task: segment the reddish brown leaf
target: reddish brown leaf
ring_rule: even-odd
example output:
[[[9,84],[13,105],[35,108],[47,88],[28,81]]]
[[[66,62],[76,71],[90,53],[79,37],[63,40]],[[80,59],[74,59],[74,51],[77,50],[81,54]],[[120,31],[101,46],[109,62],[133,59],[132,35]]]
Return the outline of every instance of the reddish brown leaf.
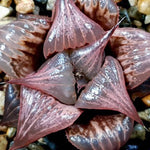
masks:
[[[112,50],[123,68],[124,74],[125,74],[125,78],[127,83],[127,87],[130,89],[132,89],[136,87],[142,83],[150,77],[150,67],[149,69],[150,63],[150,33],[144,31],[139,29],[133,28],[118,28],[114,33],[111,39],[111,44]]]
[[[92,81],[89,82],[85,89],[81,94],[76,104],[76,108],[98,109],[113,110],[118,111],[128,116],[134,120],[142,124],[142,122],[138,115],[136,110],[134,106],[131,101],[126,89],[123,73],[122,69],[118,61],[112,57],[111,56],[107,56],[105,60],[105,62],[102,68],[98,74],[94,77]]]
[[[46,24],[52,21],[50,17],[40,15],[28,14],[23,14],[17,13],[17,19],[20,20],[24,19],[27,20],[35,22],[34,23],[34,25],[40,26],[42,26],[40,27],[44,29],[45,28],[46,29],[50,27],[48,26],[50,25]]]
[[[14,141],[14,145],[11,148],[11,150],[14,150],[25,146],[48,134],[61,130],[73,124],[74,121],[80,116],[81,112],[81,111],[77,109],[73,106],[70,106],[62,104],[57,101],[52,97],[45,94],[39,91],[35,90],[22,86],[21,90],[21,94],[20,101],[21,102],[20,109],[18,124],[17,130],[17,134]]]
[[[98,115],[91,119],[88,124],[75,124],[68,128],[67,131],[67,136],[69,141],[76,147],[81,150],[119,150],[121,146],[125,144],[130,136],[132,132],[133,126],[133,120],[132,120],[128,117],[122,114],[117,114],[119,115],[102,116]]]
[[[67,53],[58,53],[53,57],[45,62],[42,66],[37,72],[38,73],[34,73],[22,79],[15,79],[10,81],[10,83],[20,84],[25,85],[34,89],[36,89],[41,91],[49,95],[51,95],[55,97],[62,102],[68,104],[74,104],[76,100],[75,85],[75,81],[73,73],[72,74],[73,69],[71,64]]]
[[[80,48],[76,50],[73,50],[70,56],[71,60],[72,63],[75,68],[76,71],[80,73],[85,75],[87,78],[91,80],[99,71],[102,65],[104,58],[104,50],[111,36],[117,27],[119,25],[117,24],[103,36],[100,39],[93,43],[84,47]]]
[[[118,21],[119,17],[119,10],[117,6],[114,1],[115,0],[75,0],[76,5],[80,8],[80,10],[84,12],[85,14],[98,23],[105,29],[103,30],[108,30],[112,28]]]
[[[14,85],[8,84],[6,88],[5,97],[5,102],[4,113],[2,121],[0,123],[2,125],[17,127],[19,113],[20,105],[19,94],[19,90],[20,88],[18,86]]]
[[[42,52],[42,51],[41,47],[44,41],[44,38],[46,34],[46,30],[48,30],[50,26],[50,22],[47,18],[46,16],[45,20],[43,17],[37,17],[31,21],[23,19],[18,21],[13,22],[4,26],[0,29],[0,38],[1,36],[0,43],[0,69],[10,76],[15,78],[19,77],[23,77],[37,69],[37,65],[39,62],[39,56]]]
[[[83,14],[75,5],[73,1],[74,0],[57,0],[56,3],[55,7],[55,11],[53,13],[54,18],[52,26],[47,36],[46,40],[44,44],[44,56],[47,58],[49,55],[54,53],[55,52],[62,52],[64,49],[73,48],[73,49],[79,47],[84,46],[85,44],[93,42],[100,38],[105,32],[104,31],[100,26],[90,19]]]

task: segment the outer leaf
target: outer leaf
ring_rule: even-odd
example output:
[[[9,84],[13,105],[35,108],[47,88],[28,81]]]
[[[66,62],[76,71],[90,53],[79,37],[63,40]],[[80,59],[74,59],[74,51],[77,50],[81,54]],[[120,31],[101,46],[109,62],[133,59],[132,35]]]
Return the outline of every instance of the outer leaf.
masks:
[[[74,121],[80,116],[81,112],[81,111],[77,109],[73,106],[70,106],[62,104],[57,101],[52,97],[45,94],[39,91],[35,90],[22,86],[21,91],[21,103],[19,117],[17,134],[13,145],[10,150],[14,150],[23,147],[40,138],[46,135],[57,131],[65,128],[73,124]]]
[[[131,101],[127,92],[126,88],[122,69],[118,61],[112,57],[111,56],[107,56],[104,64],[102,68],[98,74],[94,77],[92,81],[88,83],[87,87],[83,91],[80,96],[76,104],[76,108],[98,109],[113,110],[118,111],[128,116],[134,120],[142,124],[142,122],[139,117],[134,106]]]
[[[80,10],[84,12],[85,14],[98,23],[105,29],[103,30],[108,30],[112,28],[118,21],[119,17],[119,10],[117,6],[114,1],[115,0],[75,0],[76,5],[80,8]]]
[[[0,65],[1,63],[0,69],[10,76],[15,78],[19,77],[23,77],[28,74],[32,72],[36,69],[37,69],[38,59],[41,52],[41,47],[44,40],[45,35],[50,26],[50,20],[47,19],[47,16],[46,18],[40,17],[37,18],[39,19],[36,18],[31,21],[27,20],[22,20],[16,21],[6,25],[1,28],[0,29],[0,38],[1,36],[0,43]],[[37,59],[34,58],[36,57]]]
[[[82,73],[89,79],[91,79],[96,76],[97,73],[99,72],[103,62],[104,56],[104,50],[111,36],[115,30],[118,26],[118,24],[115,26],[105,34],[105,35],[95,42],[91,44],[73,51],[70,56],[72,63],[75,68],[76,71]]]
[[[34,73],[22,79],[15,79],[10,81],[10,83],[20,84],[25,85],[34,89],[40,90],[41,91],[47,94],[51,95],[55,97],[62,102],[68,104],[74,104],[76,99],[75,86],[75,81],[74,76],[72,72],[73,70],[71,63],[70,65],[70,60],[67,53],[57,53],[52,59],[46,60],[48,61],[44,64],[42,66],[37,72],[38,73]]]
[[[129,137],[132,132],[133,126],[133,120],[132,120],[128,117],[122,114],[117,114],[119,115],[103,116],[97,115],[87,124],[75,124],[68,128],[67,131],[67,136],[70,142],[79,149],[82,150],[119,150],[120,147],[125,144]]]
[[[42,29],[49,29],[49,23],[52,21],[50,17],[38,15],[28,14],[19,14],[21,13],[17,14],[17,19],[19,20],[23,20],[23,19],[27,20],[32,21],[34,25],[40,27]]]
[[[5,102],[4,113],[2,121],[0,123],[2,125],[17,127],[19,112],[20,107],[19,92],[19,87],[15,85],[8,84],[6,88],[5,98]]]
[[[124,72],[127,84],[128,89],[132,89],[136,87],[142,83],[150,77],[150,67],[149,69],[150,63],[150,33],[144,31],[139,29],[133,28],[118,28],[113,35],[111,41],[111,46],[114,53],[116,57],[119,61],[120,62]]]
[[[46,40],[44,44],[44,56],[47,58],[49,55],[54,53],[55,52],[62,52],[64,49],[73,48],[73,49],[79,47],[84,46],[84,45],[95,41],[101,37],[104,33],[104,31],[100,26],[90,19],[83,14],[75,5],[73,1],[74,0],[57,0],[55,4],[56,4],[54,14],[53,12],[54,20],[52,26],[47,36]]]

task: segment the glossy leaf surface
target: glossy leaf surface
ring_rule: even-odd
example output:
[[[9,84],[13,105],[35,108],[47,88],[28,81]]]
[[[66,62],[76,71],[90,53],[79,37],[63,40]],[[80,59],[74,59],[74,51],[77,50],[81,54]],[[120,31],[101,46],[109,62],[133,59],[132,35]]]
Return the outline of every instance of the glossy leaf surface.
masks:
[[[112,28],[115,24],[117,24],[119,17],[119,10],[117,6],[114,1],[115,0],[75,0],[76,5],[79,7],[82,12],[83,12],[92,19],[101,25],[104,29],[104,30],[108,30]]]
[[[83,46],[86,44],[91,43],[95,41],[101,37],[105,32],[104,31],[100,26],[90,19],[83,14],[75,5],[73,1],[74,0],[57,0],[56,3],[55,10],[53,13],[53,23],[51,28],[47,36],[46,40],[44,44],[44,55],[46,58],[50,55],[56,52],[61,52],[65,49],[74,48],[72,49]]]
[[[112,57],[111,56],[107,56],[105,60],[105,62],[102,68],[98,74],[94,77],[92,81],[89,82],[85,89],[81,94],[76,103],[76,107],[79,108],[95,109],[99,109],[112,110],[120,112],[141,123],[142,125],[142,122],[139,117],[135,108],[131,101],[126,89],[123,73],[122,69],[118,61]]]
[[[75,85],[75,80],[74,78],[72,64],[71,66],[70,60],[67,53],[58,53],[53,57],[45,62],[37,72],[30,75],[22,79],[15,79],[10,81],[10,83],[20,84],[25,85],[34,89],[36,89],[53,96],[62,102],[68,104],[74,104],[76,100]]]
[[[1,120],[0,124],[3,125],[14,127],[17,127],[18,120],[20,107],[19,90],[20,89],[19,86],[10,84],[8,84],[6,88],[5,96],[5,100],[4,113],[2,121]]]
[[[74,121],[80,116],[81,112],[81,111],[77,109],[73,106],[70,106],[62,104],[57,101],[52,97],[45,94],[39,91],[28,88],[24,86],[22,86],[21,91],[21,96],[20,101],[21,101],[19,117],[18,125],[17,134],[14,141],[14,145],[12,146],[11,150],[14,150],[23,147],[36,140],[46,135],[63,129],[73,124]]]
[[[132,132],[133,126],[133,120],[126,116],[122,114],[117,114],[119,115],[102,116],[98,115],[93,118],[86,124],[75,124],[68,128],[67,131],[67,136],[69,141],[76,147],[81,150],[119,150],[121,146],[125,144],[129,137]]]
[[[123,69],[127,84],[127,88],[130,89],[132,89],[136,87],[142,83],[150,77],[150,52],[150,33],[144,31],[139,29],[133,28],[118,28],[114,33],[111,39],[111,44],[112,50],[119,61]]]
[[[17,21],[15,21],[0,28],[0,65],[0,69],[5,72],[5,73],[11,77],[17,78],[18,77],[23,77],[32,72],[38,67],[37,65],[39,62],[39,57],[42,52],[42,51],[41,47],[44,41],[44,38],[46,34],[46,30],[48,30],[50,26],[50,20],[39,17],[29,21],[30,20],[21,19]],[[37,59],[34,58],[36,57]]]
[[[117,26],[118,25],[116,25],[103,36],[100,39],[93,43],[84,47],[80,48],[76,50],[73,50],[70,56],[71,60],[72,63],[75,68],[76,71],[80,73],[85,75],[87,78],[91,80],[100,70],[101,67],[104,59],[104,50],[111,36],[115,30]]]

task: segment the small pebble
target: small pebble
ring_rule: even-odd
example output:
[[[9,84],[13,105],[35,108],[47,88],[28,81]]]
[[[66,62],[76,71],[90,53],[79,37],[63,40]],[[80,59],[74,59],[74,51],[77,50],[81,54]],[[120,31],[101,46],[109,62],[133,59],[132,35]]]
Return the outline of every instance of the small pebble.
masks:
[[[150,107],[150,95],[148,95],[143,98],[142,99],[142,100],[146,106]]]
[[[16,20],[16,17],[5,17],[1,19],[0,22],[0,26],[3,26],[11,22]]]
[[[39,15],[40,9],[39,7],[35,5],[35,7],[33,13],[35,15]]]
[[[129,8],[128,11],[129,17],[130,17],[137,20],[141,20],[142,14],[140,14],[137,7],[135,6],[133,6]]]
[[[136,124],[130,137],[132,139],[139,138],[137,139],[145,140],[146,136],[146,132],[144,128],[141,124]]]
[[[118,3],[122,1],[123,0],[113,0],[116,2],[114,3]]]
[[[20,13],[25,14],[32,13],[33,12],[35,7],[34,2],[33,0],[15,0],[16,6],[16,11]]]
[[[13,138],[16,132],[16,128],[11,127],[10,126],[7,130],[6,134],[8,138]]]
[[[46,7],[47,10],[50,11],[52,10],[55,4],[56,0],[48,0]]]
[[[0,126],[0,131],[5,132],[7,131],[7,126]]]
[[[0,135],[0,150],[6,150],[7,148],[8,140],[7,142],[6,135]]]
[[[143,111],[139,112],[138,113],[138,114],[140,118],[149,122],[150,122],[150,108]]]
[[[8,7],[0,6],[0,20],[5,17],[12,13],[13,10],[12,7],[6,8]]]
[[[37,140],[39,141],[38,142],[41,144],[47,145],[46,144],[46,143],[44,139],[45,138],[41,138]]]
[[[149,24],[150,22],[150,15],[146,15],[144,22],[145,24]]]
[[[46,4],[47,2],[47,0],[34,0],[34,2],[37,2],[42,4]]]
[[[0,5],[6,7],[10,7],[10,6],[12,2],[12,0],[0,0]]]
[[[138,145],[130,145],[130,144],[126,146],[125,149],[126,150],[139,150],[139,149]]]
[[[147,31],[150,32],[150,26],[149,24],[146,28]]]
[[[43,150],[45,149],[41,146],[34,143],[28,145],[29,150]]]
[[[138,8],[139,12],[144,13],[142,14],[149,15],[150,13],[150,0],[138,0]]]
[[[133,23],[135,26],[140,27],[142,26],[142,23],[140,21],[136,20],[134,20]]]
[[[125,18],[120,24],[120,27],[127,27],[131,26],[132,23],[131,22],[127,9],[120,7],[120,18],[126,17]]]
[[[0,91],[0,115],[3,115],[4,111],[4,106],[5,96],[5,92],[4,91]]]
[[[132,6],[136,6],[137,4],[137,0],[128,0],[131,7]]]

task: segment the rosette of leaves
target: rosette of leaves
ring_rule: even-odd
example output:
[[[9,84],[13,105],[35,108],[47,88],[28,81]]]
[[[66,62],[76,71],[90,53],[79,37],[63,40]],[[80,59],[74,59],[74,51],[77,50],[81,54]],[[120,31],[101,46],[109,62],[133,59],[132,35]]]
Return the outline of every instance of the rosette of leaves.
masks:
[[[143,124],[137,113],[136,109],[133,104],[127,92],[126,85],[132,84],[132,80],[124,80],[128,78],[126,72],[124,69],[123,64],[119,59],[118,54],[115,58],[111,56],[105,56],[105,48],[110,39],[111,47],[110,51],[117,51],[115,45],[124,45],[126,50],[134,54],[132,51],[133,46],[137,41],[131,40],[130,36],[122,35],[116,36],[115,35],[119,29],[117,29],[118,13],[118,9],[113,0],[105,1],[100,1],[97,3],[93,0],[89,3],[85,1],[82,3],[78,2],[80,9],[86,8],[85,14],[81,12],[75,4],[73,0],[57,0],[55,6],[51,20],[52,24],[47,35],[43,48],[43,54],[47,60],[42,65],[39,69],[24,77],[11,80],[8,82],[21,85],[20,94],[20,108],[17,129],[17,133],[11,150],[17,149],[25,146],[48,134],[64,129],[66,129],[66,134],[69,141],[76,147],[81,150],[94,149],[98,150],[101,149],[109,150],[118,149],[127,141],[132,131],[134,121]],[[102,21],[94,22],[99,19],[91,19],[97,17],[90,17],[95,14],[95,7],[99,16],[107,15],[102,20],[108,19],[109,20],[106,24],[111,20],[113,15],[112,27],[106,30],[105,25],[100,25]],[[91,111],[98,110],[98,113],[91,118],[87,119],[86,122],[82,121],[82,113],[83,115],[90,109]],[[102,115],[103,110],[113,111],[114,115]],[[147,70],[146,65],[143,65],[143,73],[149,74]],[[134,63],[136,65],[137,62],[130,59],[128,66]],[[131,31],[125,28],[123,30],[129,35]],[[87,8],[89,7],[90,19],[87,16]],[[140,46],[138,51],[145,55]],[[125,58],[132,56],[125,52]],[[134,78],[135,74],[131,72],[130,77]],[[138,29],[131,29],[133,33],[138,31]],[[142,32],[140,37],[145,35],[145,32]],[[138,86],[142,82],[138,81],[139,83],[134,87]],[[147,42],[147,47],[149,46]]]

